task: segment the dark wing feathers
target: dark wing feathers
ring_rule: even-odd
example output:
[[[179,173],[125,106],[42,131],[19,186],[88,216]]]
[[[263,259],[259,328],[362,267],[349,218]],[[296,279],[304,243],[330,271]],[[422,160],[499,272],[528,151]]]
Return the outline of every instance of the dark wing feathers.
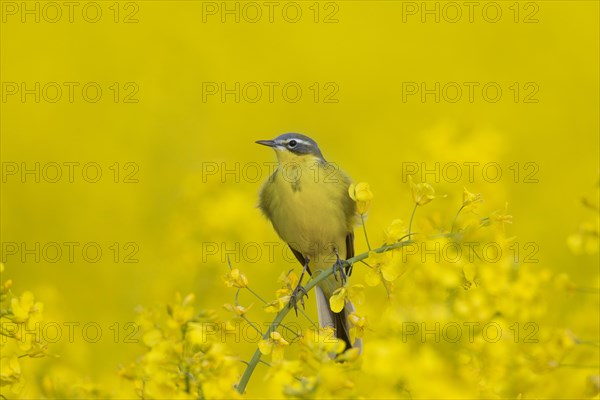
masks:
[[[303,267],[305,264],[305,259],[303,255],[301,253],[290,246],[289,246],[296,258]],[[310,270],[310,267],[307,267],[307,271],[311,276],[312,274]]]
[[[349,232],[346,236],[346,260],[351,258],[355,256],[354,247],[354,232]],[[350,276],[352,272],[352,265],[349,265],[346,269],[345,271],[348,276]]]

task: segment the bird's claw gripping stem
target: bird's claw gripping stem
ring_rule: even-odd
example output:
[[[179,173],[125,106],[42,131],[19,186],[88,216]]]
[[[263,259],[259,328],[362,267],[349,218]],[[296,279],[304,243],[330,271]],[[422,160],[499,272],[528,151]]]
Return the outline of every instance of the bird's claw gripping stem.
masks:
[[[308,268],[309,260],[308,256],[305,256],[305,261],[302,272],[299,279],[298,283],[296,287],[293,291],[290,297],[289,304],[290,309],[293,307],[297,317],[298,315],[298,301],[301,304],[303,309],[305,309],[304,297],[306,296],[308,299],[308,294],[306,290],[302,285],[303,278]]]
[[[337,282],[338,278],[338,274],[343,285],[345,283],[347,279],[347,276],[344,270],[344,269],[350,265],[346,260],[341,260],[338,253],[337,249],[334,249],[336,257],[336,261],[334,265],[333,266],[333,275]]]
[[[291,294],[289,302],[289,307],[294,309],[297,317],[298,315],[298,304],[299,302],[304,310],[305,308],[304,297],[306,296],[308,299],[308,294],[305,288],[302,286],[300,281],[299,283]]]

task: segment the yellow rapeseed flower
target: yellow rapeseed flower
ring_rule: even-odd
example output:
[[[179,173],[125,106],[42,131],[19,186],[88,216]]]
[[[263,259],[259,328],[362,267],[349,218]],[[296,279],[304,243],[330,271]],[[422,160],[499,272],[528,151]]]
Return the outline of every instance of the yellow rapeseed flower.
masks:
[[[414,183],[411,175],[409,175],[408,178],[411,189],[412,196],[414,201],[417,205],[422,206],[428,203],[435,198],[435,190],[430,184],[426,183],[422,183],[416,184]]]
[[[243,288],[247,287],[248,281],[246,277],[237,268],[230,271],[225,277],[225,282],[226,286],[231,287]]]
[[[385,244],[392,244],[397,242],[403,238],[407,233],[407,228],[404,223],[401,219],[394,219],[385,231],[386,238],[385,240]]]
[[[506,223],[512,224],[513,220],[513,216],[508,214],[507,215],[508,201],[505,205],[505,207],[504,212],[497,211],[492,213],[490,216],[491,220],[498,222],[499,222],[504,226],[505,222]]]
[[[380,253],[371,251],[366,261],[370,267],[365,275],[365,281],[367,285],[372,287],[378,285],[381,281],[382,274],[381,273],[381,266],[388,262],[389,257],[389,253]]]
[[[470,192],[465,188],[463,188],[463,200],[462,207],[463,211],[471,211],[475,210],[482,201],[481,196],[481,194],[474,194]]]
[[[30,315],[35,314],[40,312],[43,307],[42,303],[39,302],[35,303],[34,296],[31,292],[27,291],[22,294],[20,298],[15,298],[11,299],[11,308],[13,316],[12,317],[13,321],[17,323],[21,323],[27,321],[30,317]]]
[[[335,290],[330,298],[330,306],[331,310],[337,313],[342,311],[344,307],[347,298],[356,304],[362,304],[364,301],[364,286],[361,284],[354,284],[356,285],[346,286],[342,287]]]
[[[337,313],[341,312],[345,305],[345,301],[347,297],[347,291],[348,293],[347,287],[342,287],[337,289],[336,289],[330,298],[330,306],[331,310]]]
[[[463,206],[466,206],[472,203],[477,202],[481,200],[481,195],[479,194],[474,194],[469,191],[468,191],[466,187],[464,187],[463,190]]]
[[[362,215],[366,213],[370,206],[371,201],[373,198],[373,194],[370,189],[370,184],[363,182],[355,184],[351,184],[348,189],[349,195],[356,203],[357,209],[358,214]]]
[[[298,275],[292,270],[287,273],[283,272],[279,276],[278,280],[281,284],[280,288],[276,290],[276,297],[280,298],[291,295],[295,287],[297,286],[299,279]]]
[[[362,338],[364,335],[364,331],[368,323],[367,317],[359,315],[355,313],[351,313],[348,317],[348,319],[352,326],[350,329],[350,336],[351,342],[354,342],[356,338]]]
[[[345,346],[344,342],[337,338],[336,337],[333,327],[323,327],[318,330],[310,330],[304,333],[302,337],[302,342],[307,348],[315,359],[323,361],[327,361],[331,359],[332,355],[336,355],[344,351]]]
[[[252,306],[244,307],[240,305],[224,304],[224,308],[227,310],[232,312],[238,315],[238,316],[242,316],[246,314]]]
[[[264,307],[266,312],[272,313],[276,313],[282,310],[284,306],[288,304],[289,301],[291,296],[287,295],[279,297],[277,299],[269,303]]]
[[[0,357],[0,386],[16,384],[20,380],[21,376],[21,369],[19,361],[16,355],[8,357]]]
[[[270,337],[265,340],[261,340],[258,344],[259,350],[263,355],[267,355],[271,354],[273,360],[283,360],[283,348],[290,344],[283,338],[279,332],[275,331],[270,333]]]
[[[167,305],[168,314],[172,317],[173,321],[170,322],[177,327],[183,324],[187,321],[193,318],[195,310],[192,304],[195,300],[195,295],[191,293],[182,298],[181,293],[176,293],[175,300],[175,305]]]

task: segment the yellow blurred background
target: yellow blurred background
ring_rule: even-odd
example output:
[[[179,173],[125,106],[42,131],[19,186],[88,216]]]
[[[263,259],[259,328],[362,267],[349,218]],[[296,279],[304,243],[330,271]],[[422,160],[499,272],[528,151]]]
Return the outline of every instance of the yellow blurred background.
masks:
[[[143,352],[141,344],[124,342],[125,324],[136,320],[136,307],[172,303],[175,293],[195,293],[197,308],[214,309],[226,320],[223,304],[232,302],[234,292],[223,286],[228,248],[234,265],[244,271],[253,289],[272,300],[280,273],[297,266],[285,258],[280,243],[269,260],[265,243],[281,242],[256,207],[257,193],[276,157],[253,141],[298,131],[317,140],[325,157],[345,170],[356,181],[369,182],[375,196],[367,224],[371,243],[381,244],[384,230],[394,218],[408,221],[413,206],[405,170],[417,166],[416,182],[428,181],[442,197],[420,216],[437,213],[446,229],[461,203],[463,188],[482,194],[486,211],[505,210],[515,218],[505,231],[520,243],[536,242],[538,266],[557,274],[564,272],[578,285],[598,289],[598,252],[573,254],[566,240],[588,219],[597,230],[597,212],[581,205],[582,195],[597,199],[599,172],[599,6],[594,1],[478,2],[472,11],[462,3],[373,1],[299,2],[246,2],[154,1],[78,3],[72,11],[62,3],[2,1],[1,56],[2,259],[17,295],[28,289],[44,304],[44,319],[63,326],[62,338],[49,346],[47,358],[21,360],[25,385],[19,397],[32,398],[43,395],[48,376],[60,382],[76,377],[102,387],[102,391],[119,398],[136,397],[131,385],[116,374],[120,364],[128,364]],[[583,397],[588,376],[598,376],[598,294],[548,292],[549,305],[539,329],[562,327],[596,343],[582,363],[588,367],[553,371],[543,378],[549,388],[537,398]],[[365,313],[376,327],[380,309],[389,304],[382,287],[368,289]],[[413,398],[478,396],[477,388],[442,392],[414,383]],[[57,262],[48,262],[41,249],[49,243],[77,242],[72,263],[65,250]],[[451,164],[478,163],[470,180],[465,166],[456,182],[441,172]],[[251,296],[242,295],[243,304],[255,303],[251,319],[263,323],[272,319]],[[81,326],[94,322],[103,329],[97,343],[83,340]],[[87,242],[103,250],[99,262],[88,262],[80,251]],[[248,394],[261,398],[264,370],[260,368],[248,387]],[[481,170],[488,162],[500,167],[503,176],[494,183]],[[232,343],[232,347],[247,361],[257,344]],[[356,253],[367,251],[361,229],[356,229]],[[241,251],[256,242],[263,253],[258,259]],[[39,263],[31,253],[22,260],[23,245],[33,250],[40,242]],[[63,323],[77,323],[72,342]],[[55,163],[61,166],[62,178],[53,184]],[[423,168],[435,169],[438,162],[440,174],[422,175]],[[35,169],[39,164],[39,183],[34,173],[22,175],[24,169]],[[97,183],[88,182],[97,169],[103,174]],[[316,315],[312,295],[306,312]],[[431,378],[451,371],[430,369]],[[98,86],[103,96],[92,103]],[[303,95],[294,103],[297,87]],[[497,87],[503,95],[494,101]],[[68,165],[74,166],[72,183]]]

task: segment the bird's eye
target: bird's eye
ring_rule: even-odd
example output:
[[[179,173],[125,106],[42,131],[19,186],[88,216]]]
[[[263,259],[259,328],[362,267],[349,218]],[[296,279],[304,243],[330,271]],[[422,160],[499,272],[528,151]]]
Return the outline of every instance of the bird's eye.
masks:
[[[292,148],[296,146],[297,144],[296,140],[290,140],[288,144],[289,147]]]

